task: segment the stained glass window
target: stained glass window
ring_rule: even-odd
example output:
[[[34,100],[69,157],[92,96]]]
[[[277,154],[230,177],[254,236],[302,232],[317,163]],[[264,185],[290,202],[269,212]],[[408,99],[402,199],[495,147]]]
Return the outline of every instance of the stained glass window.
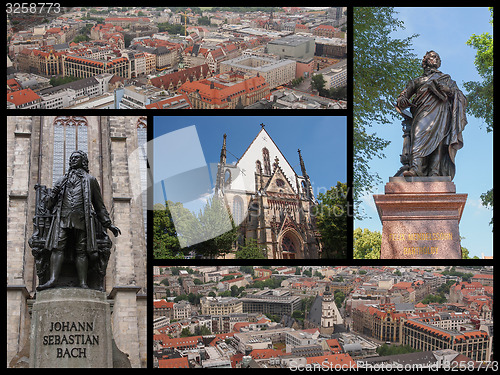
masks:
[[[74,151],[81,150],[88,153],[88,138],[87,134],[88,124],[86,118],[82,116],[57,116],[54,121],[54,141],[53,164],[53,184],[66,173],[68,166],[68,161],[70,154]]]

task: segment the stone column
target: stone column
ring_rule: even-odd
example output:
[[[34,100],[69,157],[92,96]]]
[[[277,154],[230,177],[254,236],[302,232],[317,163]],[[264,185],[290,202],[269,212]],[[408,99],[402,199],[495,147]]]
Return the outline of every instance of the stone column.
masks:
[[[120,228],[122,234],[112,240],[115,244],[115,250],[110,259],[112,272],[107,277],[107,289],[111,288],[109,296],[114,300],[112,317],[113,327],[113,334],[117,347],[122,351],[128,354],[132,367],[140,367],[145,365],[145,358],[141,355],[147,351],[143,346],[145,342],[140,339],[141,329],[145,323],[141,317],[143,300],[139,301],[137,294],[146,283],[146,257],[142,205],[142,197],[135,192],[140,192],[140,173],[138,161],[137,144],[137,133],[136,124],[138,117],[113,116],[109,118],[109,123],[103,124],[103,128],[109,127],[109,151],[108,158],[105,164],[109,163],[111,173],[108,177],[112,187],[112,215],[114,224]],[[138,183],[139,187],[133,185]]]

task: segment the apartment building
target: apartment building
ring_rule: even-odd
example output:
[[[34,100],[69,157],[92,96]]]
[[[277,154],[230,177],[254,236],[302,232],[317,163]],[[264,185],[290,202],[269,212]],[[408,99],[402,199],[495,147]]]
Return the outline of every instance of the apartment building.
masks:
[[[287,59],[279,60],[265,57],[249,56],[244,55],[233,59],[225,61],[220,63],[220,72],[223,73],[234,71],[246,72],[254,75],[263,77],[270,89],[272,89],[290,82],[296,77],[296,61]]]
[[[231,297],[202,297],[200,301],[201,305],[201,315],[227,315],[235,313],[243,313],[243,303],[240,299]]]

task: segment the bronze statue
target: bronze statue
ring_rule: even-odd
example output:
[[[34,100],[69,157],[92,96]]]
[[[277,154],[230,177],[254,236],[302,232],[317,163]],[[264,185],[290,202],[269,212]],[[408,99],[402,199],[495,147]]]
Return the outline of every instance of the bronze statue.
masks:
[[[403,127],[404,134],[403,153],[400,158],[403,166],[396,175],[411,176],[449,176],[453,179],[455,172],[455,154],[463,145],[462,131],[467,123],[465,111],[467,103],[466,98],[448,74],[444,74],[437,69],[441,66],[441,59],[435,51],[430,51],[423,57],[422,64],[424,71],[423,75],[410,81],[397,100],[396,110],[404,116]],[[410,112],[404,110],[410,106]]]
[[[110,230],[116,238],[122,232],[112,224],[102,198],[99,185],[96,178],[89,174],[87,154],[82,151],[76,151],[71,154],[69,161],[69,171],[57,181],[53,189],[48,189],[44,186],[37,185],[37,205],[34,222],[36,227],[30,242],[35,260],[40,284],[36,290],[42,290],[58,286],[72,286],[102,290],[107,263],[110,254],[111,242],[106,232],[106,228]],[[76,282],[69,276],[63,282],[59,282],[65,264],[73,264],[76,271]]]

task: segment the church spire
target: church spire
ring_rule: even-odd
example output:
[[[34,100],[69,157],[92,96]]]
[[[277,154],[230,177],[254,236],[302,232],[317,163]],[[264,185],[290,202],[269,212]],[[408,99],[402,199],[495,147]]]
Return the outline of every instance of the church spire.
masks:
[[[219,192],[223,190],[224,178],[224,168],[226,164],[226,142],[227,134],[223,134],[223,143],[220,155],[220,159],[218,167],[216,182],[215,191],[215,195],[217,196]]]
[[[305,190],[305,194],[308,200],[313,200],[313,196],[311,183],[306,171],[305,164],[302,157],[300,148],[299,150],[298,148],[299,159],[301,168],[302,175],[305,181],[305,187],[304,185]]]

